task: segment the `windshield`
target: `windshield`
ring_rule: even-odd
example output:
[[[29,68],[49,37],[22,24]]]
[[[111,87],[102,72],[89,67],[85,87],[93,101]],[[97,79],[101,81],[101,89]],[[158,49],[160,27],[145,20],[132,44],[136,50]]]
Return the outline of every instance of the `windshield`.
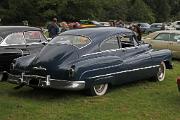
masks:
[[[90,41],[87,37],[82,36],[68,35],[61,35],[63,36],[58,36],[53,39],[52,40],[49,44],[64,44],[73,45],[79,48],[83,47],[91,42]]]

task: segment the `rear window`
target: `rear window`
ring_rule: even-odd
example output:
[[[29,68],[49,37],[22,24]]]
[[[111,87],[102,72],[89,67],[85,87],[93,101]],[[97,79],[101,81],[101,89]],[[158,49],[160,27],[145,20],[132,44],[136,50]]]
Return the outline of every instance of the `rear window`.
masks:
[[[88,44],[90,43],[90,42],[89,38],[82,36],[67,35],[62,35],[64,36],[58,36],[53,39],[49,44],[64,44],[73,45],[79,48],[83,47]]]
[[[39,31],[26,31],[28,32],[24,32],[24,36],[26,40],[27,43],[40,42],[45,41],[45,39],[41,32]]]

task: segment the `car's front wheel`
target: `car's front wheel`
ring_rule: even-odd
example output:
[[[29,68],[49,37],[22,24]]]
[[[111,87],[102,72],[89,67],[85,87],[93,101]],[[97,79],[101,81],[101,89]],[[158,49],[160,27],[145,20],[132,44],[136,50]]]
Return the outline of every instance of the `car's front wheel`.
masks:
[[[88,90],[88,94],[94,96],[100,96],[104,95],[107,91],[108,87],[108,84],[106,83],[104,84],[99,84],[91,86],[92,87]]]
[[[161,62],[160,67],[159,65],[158,71],[156,77],[156,81],[163,81],[165,78],[165,74],[166,66],[164,62]]]

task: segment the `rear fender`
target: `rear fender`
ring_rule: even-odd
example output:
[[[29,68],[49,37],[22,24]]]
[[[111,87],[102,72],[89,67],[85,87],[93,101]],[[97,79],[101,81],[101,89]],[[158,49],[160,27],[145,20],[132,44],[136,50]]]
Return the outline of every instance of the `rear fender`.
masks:
[[[123,63],[123,62],[120,57],[114,56],[102,56],[104,57],[100,57],[89,59],[84,60],[79,62],[75,64],[76,68],[76,79],[81,80],[87,80],[85,79],[91,80],[89,79],[95,80],[94,76],[105,75],[109,73],[117,72],[122,67],[120,67]],[[98,79],[103,78],[103,76],[101,77],[102,76],[98,77]]]

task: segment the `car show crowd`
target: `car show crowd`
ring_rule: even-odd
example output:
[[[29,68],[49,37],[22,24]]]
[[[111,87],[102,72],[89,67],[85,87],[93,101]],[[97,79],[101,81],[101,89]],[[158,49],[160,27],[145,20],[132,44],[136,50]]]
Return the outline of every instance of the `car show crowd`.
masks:
[[[92,27],[115,27],[126,28],[130,29],[135,32],[138,38],[138,40],[141,40],[142,34],[148,34],[156,31],[165,30],[179,30],[180,28],[180,21],[177,21],[173,23],[153,23],[150,25],[149,23],[139,22],[125,22],[120,19],[121,20],[110,20],[107,22],[99,22],[92,20],[81,20],[74,22],[68,22],[64,21],[62,22],[58,22],[57,18],[53,18],[52,20],[53,21],[48,23],[47,27],[50,39],[62,32],[73,29],[87,28]],[[53,34],[55,35],[52,35]]]

